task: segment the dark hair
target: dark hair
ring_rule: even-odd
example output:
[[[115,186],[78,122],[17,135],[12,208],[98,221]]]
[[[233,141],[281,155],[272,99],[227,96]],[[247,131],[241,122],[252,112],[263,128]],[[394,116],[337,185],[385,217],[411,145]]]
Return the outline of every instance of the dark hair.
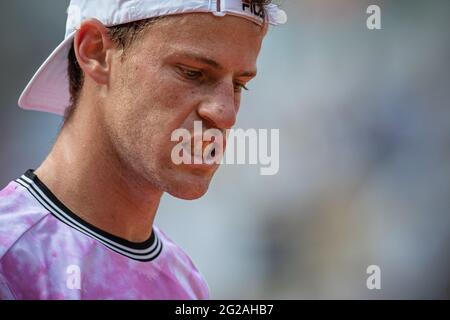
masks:
[[[108,28],[110,39],[125,52],[146,27],[163,18],[152,18],[150,19],[142,20],[111,27]],[[70,101],[70,106],[66,109],[64,117],[64,123],[72,116],[78,101],[84,81],[84,75],[76,57],[74,47],[74,43],[72,43],[68,56],[68,73],[69,79]]]
[[[164,18],[163,16],[158,18],[153,18],[129,23],[111,27],[108,28],[111,39],[114,43],[124,50],[124,53],[147,27],[155,22]],[[64,122],[67,122],[73,114],[79,99],[79,98],[84,81],[84,75],[76,57],[73,42],[68,55],[68,72],[70,96],[70,106],[66,109],[64,117]],[[254,4],[264,6],[270,4],[273,0],[246,0],[250,4]]]

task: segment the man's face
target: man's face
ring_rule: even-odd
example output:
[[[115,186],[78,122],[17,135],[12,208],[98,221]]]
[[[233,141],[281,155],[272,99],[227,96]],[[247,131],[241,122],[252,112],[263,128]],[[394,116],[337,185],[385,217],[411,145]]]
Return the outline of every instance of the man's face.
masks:
[[[179,143],[170,140],[174,130],[182,128],[190,131],[193,137],[195,121],[202,121],[204,130],[214,128],[223,131],[232,127],[235,123],[240,104],[242,87],[256,75],[256,62],[266,30],[250,21],[242,18],[230,16],[217,18],[211,14],[188,14],[165,18],[153,25],[140,36],[126,52],[123,58],[118,51],[113,57],[110,81],[105,99],[104,120],[113,148],[127,168],[161,190],[183,199],[194,199],[200,197],[206,192],[218,165],[174,164],[171,157],[173,148]]]

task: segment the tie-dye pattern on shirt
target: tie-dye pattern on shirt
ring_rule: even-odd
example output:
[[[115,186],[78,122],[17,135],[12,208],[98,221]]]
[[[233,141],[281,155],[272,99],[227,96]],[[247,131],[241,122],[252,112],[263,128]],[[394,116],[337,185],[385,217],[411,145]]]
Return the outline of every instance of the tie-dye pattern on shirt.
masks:
[[[126,299],[184,300],[201,299],[209,299],[209,292],[207,284],[187,254],[161,230],[154,225],[152,237],[146,243],[134,245],[110,235],[82,221],[60,203],[32,172],[28,171],[24,176],[10,184],[0,192],[0,299],[30,299],[34,300],[51,299],[81,299],[85,300]]]

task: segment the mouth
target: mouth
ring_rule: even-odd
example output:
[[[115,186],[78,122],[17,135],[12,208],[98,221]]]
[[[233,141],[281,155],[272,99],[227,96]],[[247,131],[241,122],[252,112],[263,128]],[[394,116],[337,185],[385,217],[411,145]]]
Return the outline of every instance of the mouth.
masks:
[[[208,144],[204,150],[204,154],[203,152],[204,157],[204,161],[207,163],[214,163],[216,160],[216,155],[218,152],[218,148],[217,144],[213,142],[213,143]]]
[[[216,166],[220,164],[225,148],[221,146],[218,142],[206,142],[202,141],[204,142],[197,145],[190,145],[189,143],[183,144],[183,151],[186,155],[190,156],[190,165]]]

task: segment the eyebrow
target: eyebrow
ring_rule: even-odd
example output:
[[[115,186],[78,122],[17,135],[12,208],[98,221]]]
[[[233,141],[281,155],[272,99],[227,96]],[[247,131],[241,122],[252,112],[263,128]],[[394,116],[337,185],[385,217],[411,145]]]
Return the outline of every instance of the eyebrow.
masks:
[[[221,64],[214,60],[204,56],[198,54],[192,53],[180,53],[179,56],[182,57],[197,61],[198,62],[208,65],[214,69],[223,70],[224,68]],[[256,69],[255,71],[245,71],[239,72],[238,71],[237,76],[244,77],[252,77],[250,78],[256,77],[257,73]]]

